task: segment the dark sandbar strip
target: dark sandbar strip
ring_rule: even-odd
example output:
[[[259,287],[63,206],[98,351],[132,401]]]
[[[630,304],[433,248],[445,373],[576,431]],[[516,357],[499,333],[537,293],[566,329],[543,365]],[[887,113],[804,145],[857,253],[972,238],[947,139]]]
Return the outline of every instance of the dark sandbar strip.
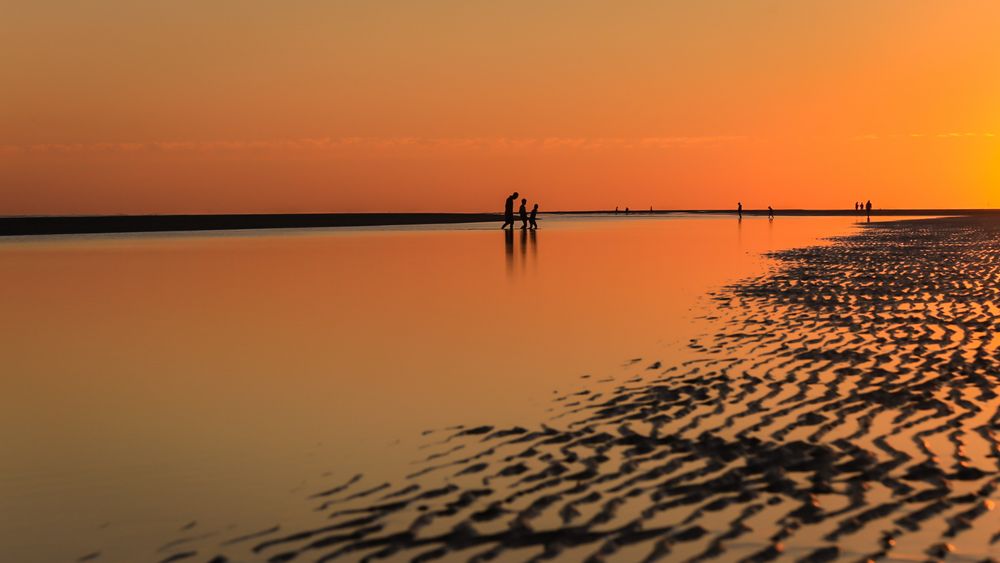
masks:
[[[0,218],[0,236],[150,232],[308,228],[374,226],[429,224],[445,224],[502,221],[500,214],[471,213],[330,213],[326,214],[238,214],[194,215],[154,215],[15,217]]]

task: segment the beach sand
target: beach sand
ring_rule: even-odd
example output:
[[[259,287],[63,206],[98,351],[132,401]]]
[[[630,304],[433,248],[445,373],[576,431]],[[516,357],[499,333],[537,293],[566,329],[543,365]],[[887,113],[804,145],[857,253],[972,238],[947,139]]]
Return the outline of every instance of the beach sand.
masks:
[[[538,426],[496,426],[487,421],[423,432],[425,455],[395,482],[376,482],[359,475],[309,496],[307,506],[329,516],[329,525],[306,529],[278,526],[220,544],[217,539],[179,543],[169,557],[191,560],[458,560],[485,561],[562,560],[801,560],[932,559],[985,560],[1000,554],[1000,520],[995,509],[1000,483],[1000,397],[1000,341],[995,332],[1000,310],[1000,221],[988,218],[941,218],[870,224],[833,244],[778,252],[771,272],[713,292],[704,313],[709,332],[689,342],[694,359],[670,366],[653,357],[625,359],[618,378],[581,378],[579,388],[554,398],[550,420]]]

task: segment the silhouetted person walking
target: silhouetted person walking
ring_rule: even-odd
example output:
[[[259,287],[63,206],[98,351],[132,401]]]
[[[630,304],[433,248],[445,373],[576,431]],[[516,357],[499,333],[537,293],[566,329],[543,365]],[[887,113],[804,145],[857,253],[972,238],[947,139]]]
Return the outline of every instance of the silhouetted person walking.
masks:
[[[504,229],[509,224],[512,230],[514,226],[514,220],[513,207],[515,199],[519,196],[518,192],[515,192],[507,197],[505,202],[504,217],[504,222],[500,229]]]
[[[527,229],[528,222],[528,218],[526,208],[526,199],[522,199],[521,204],[519,208],[519,217],[522,222],[522,226],[521,229]]]
[[[774,217],[773,210],[771,206],[768,206],[768,217],[769,219],[773,219]]]
[[[742,219],[742,203],[740,202],[738,202],[738,206],[737,210],[739,219]]]
[[[872,204],[870,200],[868,200],[865,205],[865,208],[867,216],[870,219]]]
[[[538,210],[538,203],[534,204],[529,216],[530,228],[533,229],[537,229],[536,217]]]

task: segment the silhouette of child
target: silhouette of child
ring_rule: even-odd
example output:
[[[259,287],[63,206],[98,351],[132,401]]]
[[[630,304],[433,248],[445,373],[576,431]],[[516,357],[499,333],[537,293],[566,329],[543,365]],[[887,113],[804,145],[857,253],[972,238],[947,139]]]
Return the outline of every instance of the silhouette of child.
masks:
[[[539,205],[535,203],[530,213],[529,219],[530,223],[530,229],[537,229],[536,217]]]
[[[521,229],[526,229],[528,220],[526,208],[526,199],[522,199],[521,204],[519,208],[519,215],[521,222],[522,220],[522,225]]]

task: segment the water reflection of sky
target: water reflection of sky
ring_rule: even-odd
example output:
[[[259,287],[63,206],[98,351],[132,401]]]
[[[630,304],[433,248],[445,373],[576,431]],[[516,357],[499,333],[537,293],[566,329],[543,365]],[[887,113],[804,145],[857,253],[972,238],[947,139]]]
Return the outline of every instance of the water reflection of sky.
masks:
[[[581,374],[615,370],[624,359],[641,356],[669,363],[683,356],[704,291],[762,270],[762,251],[813,243],[818,238],[850,232],[851,218],[752,218],[562,217],[546,217],[537,231],[499,232],[499,224],[309,231],[49,237],[3,242],[0,249],[4,391],[0,398],[0,541],[18,562],[67,560],[107,545],[116,545],[125,559],[194,519],[213,526],[272,526],[275,514],[301,508],[302,491],[359,471],[377,478],[394,476],[415,457],[409,439],[424,429],[487,420],[496,424],[528,424],[543,417],[553,390],[573,387]]]

